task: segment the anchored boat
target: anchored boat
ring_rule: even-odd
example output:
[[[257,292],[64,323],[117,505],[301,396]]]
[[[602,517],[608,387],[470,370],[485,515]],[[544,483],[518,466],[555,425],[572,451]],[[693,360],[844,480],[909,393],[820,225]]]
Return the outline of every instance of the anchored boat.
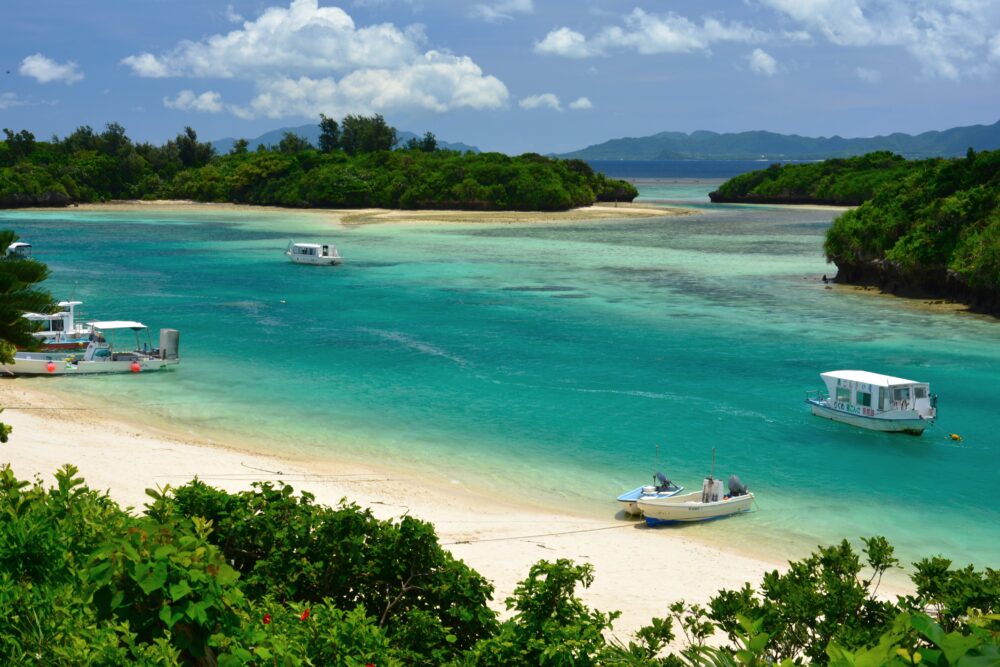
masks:
[[[285,251],[285,255],[289,257],[293,262],[305,264],[322,265],[336,265],[341,263],[343,259],[334,245],[329,244],[296,243],[290,241]]]
[[[179,332],[174,329],[161,329],[158,349],[152,346],[148,329],[144,324],[132,321],[103,321],[89,323],[91,338],[85,350],[79,353],[53,352],[15,352],[13,364],[0,364],[0,373],[18,376],[47,375],[72,375],[106,373],[135,373],[167,368],[179,364]],[[124,331],[131,331],[135,336],[134,348],[130,349],[115,339],[117,333],[119,339],[129,337]]]
[[[927,428],[933,425],[936,416],[937,396],[930,393],[929,384],[860,370],[839,370],[820,374],[828,391],[807,391],[806,400],[814,415],[868,429],[889,432],[897,432],[919,435]]]
[[[40,329],[31,334],[38,339],[43,350],[77,350],[85,348],[90,342],[91,333],[90,329],[75,321],[75,307],[81,305],[82,301],[62,301],[57,304],[62,309],[54,313],[25,313],[23,317],[35,323]]]

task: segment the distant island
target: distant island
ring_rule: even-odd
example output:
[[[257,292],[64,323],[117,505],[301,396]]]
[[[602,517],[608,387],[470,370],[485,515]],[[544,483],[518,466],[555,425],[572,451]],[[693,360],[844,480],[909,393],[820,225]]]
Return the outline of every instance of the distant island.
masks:
[[[766,169],[737,176],[723,184],[710,198],[717,202],[861,205],[837,218],[827,233],[824,248],[827,259],[838,266],[835,282],[878,287],[892,294],[946,298],[968,304],[977,310],[1000,316],[1000,150],[977,152],[969,148],[964,158],[911,161],[887,152],[805,165],[772,165]]]
[[[442,149],[432,132],[400,142],[399,134],[380,117],[348,116],[339,121],[321,116],[316,143],[286,131],[275,145],[258,144],[254,151],[246,139],[235,140],[227,153],[220,156],[211,144],[201,142],[190,127],[162,146],[131,142],[122,126],[111,122],[101,134],[84,125],[63,139],[37,141],[31,132],[4,130],[5,140],[0,142],[0,207],[54,206],[127,199],[173,199],[304,208],[454,209],[496,211],[558,211],[590,205],[598,201],[631,202],[639,193],[632,184],[597,173],[583,160],[564,160],[531,153],[513,157],[498,153],[474,153]]]
[[[814,160],[862,155],[876,151],[889,151],[907,158],[954,157],[964,155],[969,146],[978,151],[1000,149],[1000,121],[990,125],[974,125],[912,135],[901,133],[866,138],[820,137],[815,138],[758,131],[722,134],[708,131],[697,131],[692,133],[664,132],[644,137],[615,139],[564,154],[557,157],[590,160]]]

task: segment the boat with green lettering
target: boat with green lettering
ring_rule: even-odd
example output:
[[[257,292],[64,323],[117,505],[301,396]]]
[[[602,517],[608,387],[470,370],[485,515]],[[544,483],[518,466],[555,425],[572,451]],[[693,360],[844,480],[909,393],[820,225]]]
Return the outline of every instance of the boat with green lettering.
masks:
[[[828,390],[807,392],[806,401],[810,406],[814,415],[864,428],[888,432],[898,432],[919,435],[935,422],[937,406],[937,396],[930,393],[928,384],[886,375],[858,370],[839,370],[820,374]]]

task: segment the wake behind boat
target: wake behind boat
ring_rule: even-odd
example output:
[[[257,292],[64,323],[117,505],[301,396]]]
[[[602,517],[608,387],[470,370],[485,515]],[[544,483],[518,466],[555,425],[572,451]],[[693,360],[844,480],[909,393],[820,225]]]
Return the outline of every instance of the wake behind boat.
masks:
[[[868,429],[889,432],[899,432],[918,435],[934,423],[936,417],[937,397],[929,392],[929,384],[860,370],[840,370],[820,374],[828,390],[807,392],[806,399],[814,415]]]
[[[82,353],[68,354],[64,352],[15,352],[13,364],[0,364],[0,373],[16,376],[49,375],[68,375],[140,372],[167,368],[179,364],[179,332],[174,329],[160,329],[160,347],[152,347],[148,329],[144,324],[132,321],[102,321],[89,323],[91,334],[90,341]],[[131,330],[135,336],[135,349],[121,349],[125,346],[116,343],[114,334]]]

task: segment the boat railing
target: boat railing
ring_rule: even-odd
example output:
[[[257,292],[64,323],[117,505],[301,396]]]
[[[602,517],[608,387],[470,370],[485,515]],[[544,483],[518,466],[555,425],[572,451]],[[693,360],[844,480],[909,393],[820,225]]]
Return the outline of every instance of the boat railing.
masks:
[[[806,393],[806,402],[824,402],[828,400],[829,396],[826,391],[820,390],[807,390]]]

